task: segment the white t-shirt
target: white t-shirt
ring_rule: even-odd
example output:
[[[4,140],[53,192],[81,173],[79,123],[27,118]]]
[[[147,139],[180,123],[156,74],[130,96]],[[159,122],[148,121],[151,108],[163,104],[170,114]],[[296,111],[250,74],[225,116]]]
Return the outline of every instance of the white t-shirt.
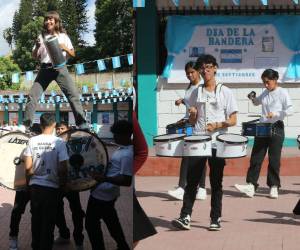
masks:
[[[57,137],[53,135],[49,135],[41,134],[42,135],[35,136],[30,139],[24,153],[25,156],[31,156],[33,160],[33,175],[30,180],[29,185],[33,185],[34,184],[42,186],[57,188],[59,187],[58,176],[58,171],[59,162],[64,161],[69,159],[66,144],[62,139]]]
[[[210,123],[219,122],[223,122],[228,119],[231,114],[238,111],[237,103],[235,99],[231,90],[227,87],[219,84],[213,92],[206,91],[205,87],[199,87],[197,100],[195,106],[197,109],[198,114],[197,115],[197,119],[194,130],[194,134],[207,134],[212,136],[213,147],[214,146],[215,140],[218,134],[226,133],[228,129],[227,128],[221,129],[211,132],[205,131],[205,127]]]
[[[196,85],[191,85],[189,89],[186,90],[184,98],[183,98],[185,106],[186,106],[186,113],[184,119],[188,119],[189,117],[189,113],[188,111],[191,106],[195,106],[194,105],[197,99],[198,94],[198,90],[200,85],[199,83]]]
[[[106,176],[111,177],[119,175],[123,175],[132,176],[133,174],[133,144],[128,146],[122,146],[116,150],[113,154],[110,162],[108,168]],[[105,182],[98,185],[91,193],[93,197],[100,200],[109,201],[116,199],[120,194],[120,186],[107,182]]]
[[[288,116],[292,115],[293,111],[292,103],[287,90],[280,87],[277,87],[274,91],[270,91],[267,89],[264,90],[261,95],[260,95],[256,98],[253,101],[254,105],[262,105],[262,117],[260,118],[260,122],[274,123],[279,120],[283,121],[286,116]],[[275,115],[271,118],[266,118],[267,114],[271,112]]]
[[[41,63],[51,63],[51,60],[48,54],[47,50],[45,46],[44,41],[45,40],[51,36],[53,35],[45,35],[44,40],[41,34],[38,38],[39,38],[41,42],[41,44],[37,52],[37,55]],[[59,45],[60,44],[65,44],[67,48],[71,50],[74,49],[70,39],[67,34],[63,33],[55,34],[58,38]],[[66,58],[67,56],[67,55],[65,51],[63,51],[63,54]],[[34,50],[36,46],[34,46],[33,49]]]

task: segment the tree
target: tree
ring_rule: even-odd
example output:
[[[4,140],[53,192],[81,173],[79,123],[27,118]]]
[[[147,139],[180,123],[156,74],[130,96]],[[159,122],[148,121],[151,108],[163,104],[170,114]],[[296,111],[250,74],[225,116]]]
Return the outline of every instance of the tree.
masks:
[[[25,25],[31,21],[33,17],[33,1],[31,0],[21,0],[19,9],[15,12],[13,20],[12,31],[14,41],[17,41],[19,32],[22,28],[23,25]]]
[[[12,73],[19,72],[20,72],[20,69],[17,64],[15,64],[10,56],[5,56],[7,57],[0,57],[0,88],[1,90],[10,89],[18,89],[20,84],[12,84],[11,79],[11,77]]]
[[[96,0],[96,10],[95,14],[96,24],[95,34],[96,46],[101,50],[101,56],[105,57],[110,56],[130,53],[132,50],[132,39],[133,35],[132,14],[132,1],[126,0]]]
[[[60,7],[60,0],[34,0],[33,3],[33,16],[37,17],[38,16],[44,16],[47,11],[54,10],[58,10]]]
[[[9,45],[9,46],[11,49],[12,50],[13,35],[12,34],[12,28],[8,28],[4,30],[3,33],[3,37],[7,42]]]
[[[23,71],[30,70],[34,69],[37,63],[32,57],[32,49],[34,45],[36,39],[40,33],[43,23],[43,17],[39,17],[34,20],[30,21],[29,23],[22,27],[21,31],[19,32],[18,39],[16,42],[16,47],[14,51],[13,52],[13,57],[15,61]]]
[[[61,2],[60,7],[60,12],[64,27],[66,30],[70,38],[75,49],[78,49],[78,47],[82,47],[84,45],[84,41],[82,35],[83,33],[87,31],[88,22],[87,15],[86,6],[87,8],[87,1],[85,0],[65,0]]]

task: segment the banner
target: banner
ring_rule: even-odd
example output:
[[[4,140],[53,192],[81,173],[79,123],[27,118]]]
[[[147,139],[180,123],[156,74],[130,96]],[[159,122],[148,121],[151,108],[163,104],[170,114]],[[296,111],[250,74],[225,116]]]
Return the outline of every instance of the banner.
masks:
[[[300,82],[300,16],[291,16],[281,15],[276,17],[270,16],[208,16],[174,16],[168,17],[168,22],[166,32],[166,46],[168,50],[168,55],[166,65],[163,73],[163,77],[168,78],[168,83],[184,83],[188,82],[184,70],[185,64],[189,61],[195,61],[200,54],[210,54],[216,57],[219,67],[216,76],[219,82],[226,83],[261,83],[261,73],[266,69],[271,68],[277,70],[280,76],[279,81],[286,82]]]

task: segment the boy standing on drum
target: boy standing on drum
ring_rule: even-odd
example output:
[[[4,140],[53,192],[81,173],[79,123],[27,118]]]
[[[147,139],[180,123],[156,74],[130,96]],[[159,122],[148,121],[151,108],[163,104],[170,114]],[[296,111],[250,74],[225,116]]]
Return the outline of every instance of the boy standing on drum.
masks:
[[[40,69],[28,96],[28,101],[26,105],[25,112],[24,124],[27,128],[31,126],[36,108],[38,100],[42,94],[47,88],[50,83],[55,80],[67,98],[69,102],[75,118],[76,125],[83,129],[88,129],[85,118],[82,106],[79,99],[78,91],[67,69],[66,65],[56,69],[54,69],[44,43],[46,39],[52,36],[56,36],[64,55],[66,58],[75,56],[74,48],[68,36],[62,26],[61,20],[58,13],[55,11],[48,11],[44,18],[44,26],[41,34],[36,41],[32,54],[33,57],[41,62]]]
[[[272,123],[273,134],[269,137],[255,137],[250,162],[250,166],[248,170],[246,179],[247,185],[242,185],[236,184],[235,188],[249,197],[253,197],[258,186],[258,179],[262,164],[267,151],[268,151],[269,161],[267,179],[267,184],[270,189],[269,197],[276,199],[278,198],[278,189],[280,186],[280,176],[279,178],[281,153],[283,143],[285,135],[284,132],[284,125],[283,121],[286,116],[292,115],[292,103],[287,90],[279,87],[277,82],[279,75],[277,71],[270,69],[266,69],[262,74],[261,78],[266,89],[257,98],[255,92],[251,92],[248,97],[253,103],[255,105],[262,105],[262,115],[259,122]]]
[[[65,142],[60,138],[53,135],[56,123],[55,122],[55,115],[51,113],[43,113],[40,118],[40,122],[42,129],[42,134],[33,137],[29,139],[28,145],[24,153],[24,158],[25,166],[30,192],[32,218],[31,219],[32,241],[32,250],[51,250],[53,243],[53,236],[56,218],[56,214],[59,196],[59,187],[63,188],[66,183],[67,175],[67,165],[68,155]]]
[[[208,134],[212,136],[213,147],[212,152],[212,157],[190,157],[188,161],[188,167],[187,182],[183,199],[183,204],[179,218],[172,221],[172,224],[179,229],[189,230],[192,211],[196,196],[197,188],[198,184],[207,162],[207,160],[211,171],[209,175],[211,187],[211,210],[210,214],[211,222],[208,230],[216,231],[221,229],[220,221],[222,209],[222,197],[223,193],[222,188],[223,172],[225,164],[225,159],[216,157],[216,149],[215,142],[217,134],[226,132],[228,127],[236,125],[237,119],[237,112],[238,110],[236,101],[230,89],[217,83],[215,77],[218,65],[215,58],[211,55],[207,54],[203,54],[196,60],[199,67],[200,73],[204,81],[204,86],[199,88],[198,95],[195,105],[189,109],[190,116],[189,120],[195,127],[194,134]]]
[[[98,173],[92,172],[89,174],[99,183],[92,191],[89,198],[86,214],[85,226],[92,246],[92,250],[103,250],[105,249],[103,236],[101,228],[101,219],[104,221],[111,235],[117,243],[117,250],[127,250],[132,249],[127,244],[115,207],[115,203],[120,193],[120,186],[130,186],[132,181],[133,167],[133,147],[131,138],[133,131],[133,125],[129,121],[122,120],[113,124],[111,131],[113,134],[115,142],[120,146],[113,154],[107,170],[106,177]]]

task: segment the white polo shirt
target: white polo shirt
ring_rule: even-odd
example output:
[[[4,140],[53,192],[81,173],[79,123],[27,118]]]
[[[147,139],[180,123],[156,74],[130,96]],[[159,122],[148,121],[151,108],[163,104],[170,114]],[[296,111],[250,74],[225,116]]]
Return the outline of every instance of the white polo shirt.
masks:
[[[279,120],[283,121],[286,116],[290,116],[293,112],[293,108],[291,100],[287,90],[280,87],[277,87],[274,91],[270,91],[267,89],[264,90],[261,95],[260,95],[256,98],[253,101],[254,105],[262,105],[262,117],[260,118],[260,122],[274,123]],[[271,112],[275,115],[271,118],[266,118],[267,114]]]
[[[191,85],[190,88],[185,91],[185,95],[183,99],[186,107],[186,113],[184,119],[188,119],[189,117],[189,113],[188,111],[191,106],[195,106],[194,105],[197,99],[199,86],[200,86],[200,83],[196,84],[198,85]]]

